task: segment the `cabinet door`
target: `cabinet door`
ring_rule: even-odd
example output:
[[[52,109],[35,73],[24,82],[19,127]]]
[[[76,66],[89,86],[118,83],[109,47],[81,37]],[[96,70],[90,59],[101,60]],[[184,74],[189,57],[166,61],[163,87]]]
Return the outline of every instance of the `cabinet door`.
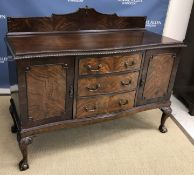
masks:
[[[73,89],[74,59],[62,58],[51,58],[47,59],[37,60],[36,59],[23,63],[21,67],[24,67],[25,73],[25,79],[26,97],[22,100],[26,100],[26,105],[24,109],[22,114],[24,120],[27,125],[37,125],[59,121],[63,120],[72,119],[72,107]]]
[[[148,103],[161,101],[168,100],[168,98],[170,98],[172,88],[174,81],[176,71],[177,63],[178,63],[175,54],[176,52],[165,50],[161,51],[149,51],[146,53],[144,67],[140,84],[140,87],[137,104],[144,104]]]

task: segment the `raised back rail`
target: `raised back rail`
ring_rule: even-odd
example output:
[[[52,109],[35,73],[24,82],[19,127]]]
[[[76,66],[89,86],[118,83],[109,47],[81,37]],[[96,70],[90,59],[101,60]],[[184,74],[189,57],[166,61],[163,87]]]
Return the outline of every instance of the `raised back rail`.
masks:
[[[146,17],[142,16],[134,17],[125,17],[117,16],[117,14],[103,14],[96,11],[95,9],[85,7],[87,8],[79,8],[76,12],[67,14],[52,14],[51,17],[35,17],[17,18],[13,18],[9,17],[8,20],[8,32],[42,32],[65,31],[69,31],[90,30],[101,30],[120,29],[141,28],[145,28],[145,25]]]

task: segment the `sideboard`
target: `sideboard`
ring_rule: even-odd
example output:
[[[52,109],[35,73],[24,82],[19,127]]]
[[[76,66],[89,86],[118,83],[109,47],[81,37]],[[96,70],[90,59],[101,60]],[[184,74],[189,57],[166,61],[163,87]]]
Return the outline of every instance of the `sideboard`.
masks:
[[[44,132],[49,132],[58,129],[74,127],[100,122],[121,117],[120,113],[126,113],[131,114],[151,109],[160,108],[163,112],[159,129],[163,133],[167,132],[165,125],[166,119],[171,115],[170,98],[179,60],[178,54],[181,47],[186,47],[183,43],[146,30],[145,27],[146,17],[120,17],[115,14],[102,14],[91,8],[86,7],[69,14],[54,14],[50,17],[8,18],[8,32],[5,39],[11,56],[9,62],[11,98],[10,112],[13,119],[14,124],[11,129],[13,133],[17,133],[17,138],[23,158],[19,164],[20,170],[25,170],[29,168],[27,154],[27,146],[31,143],[33,137]]]

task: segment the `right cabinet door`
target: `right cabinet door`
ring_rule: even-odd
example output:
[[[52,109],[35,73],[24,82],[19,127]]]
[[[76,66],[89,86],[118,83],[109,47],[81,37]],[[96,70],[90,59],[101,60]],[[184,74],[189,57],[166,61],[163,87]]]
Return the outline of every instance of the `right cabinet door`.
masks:
[[[137,104],[143,104],[168,100],[170,97],[173,85],[177,67],[178,61],[178,59],[176,59],[176,50],[172,49],[173,50],[157,50],[147,51],[146,55],[145,56],[144,66],[140,83],[140,87],[139,92]]]

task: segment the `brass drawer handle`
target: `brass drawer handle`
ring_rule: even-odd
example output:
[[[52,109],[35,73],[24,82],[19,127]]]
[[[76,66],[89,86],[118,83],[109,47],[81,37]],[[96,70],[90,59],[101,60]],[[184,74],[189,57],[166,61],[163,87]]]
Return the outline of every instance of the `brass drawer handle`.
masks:
[[[96,110],[96,106],[85,106],[84,108],[86,112],[95,112]]]
[[[122,99],[119,101],[119,105],[122,106],[123,106],[128,104],[128,100],[126,99]]]
[[[121,85],[126,86],[128,86],[132,84],[132,80],[127,80],[129,81],[121,81]]]
[[[126,61],[124,64],[126,68],[127,68],[131,67],[135,65],[135,62],[133,61],[128,62],[130,61]]]
[[[102,64],[100,64],[96,67],[92,67],[91,65],[87,65],[88,70],[92,72],[99,72],[100,70],[101,67],[102,69]]]
[[[88,91],[93,92],[98,90],[101,86],[100,84],[97,84],[89,87],[87,87]]]

